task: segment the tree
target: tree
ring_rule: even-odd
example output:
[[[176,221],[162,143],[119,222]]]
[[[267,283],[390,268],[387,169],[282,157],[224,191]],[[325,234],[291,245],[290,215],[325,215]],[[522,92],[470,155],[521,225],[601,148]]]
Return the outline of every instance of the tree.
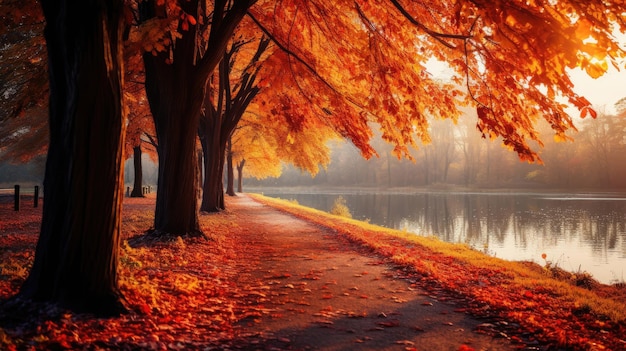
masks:
[[[596,185],[601,185],[611,187],[617,187],[619,179],[615,175],[620,174],[617,170],[624,161],[622,156],[625,150],[624,143],[624,132],[626,128],[626,122],[623,117],[611,115],[604,112],[599,112],[595,123],[584,123],[580,134],[580,139],[581,143],[589,153],[588,158],[589,163],[588,176],[588,180],[595,181]]]
[[[223,183],[222,178],[226,153],[227,143],[244,113],[259,91],[257,76],[260,67],[259,63],[270,42],[267,38],[262,37],[257,39],[245,39],[241,38],[233,42],[230,47],[225,53],[214,78],[207,84],[204,108],[198,133],[201,141],[204,158],[205,172],[201,210],[208,212],[215,212],[225,209]],[[245,51],[240,52],[244,46],[251,42],[258,42],[256,50],[251,56],[245,55]],[[233,172],[230,166],[228,172]]]
[[[157,41],[149,41],[145,43],[147,51],[143,56],[146,75],[146,93],[153,117],[158,141],[159,172],[153,236],[198,236],[203,235],[198,224],[196,172],[196,137],[204,94],[204,89],[207,79],[222,57],[226,46],[234,30],[253,1],[249,0],[235,1],[215,0],[212,9],[207,7],[207,3],[195,0],[178,3],[174,1],[140,3],[140,12],[145,27],[161,24],[160,19],[165,18],[167,25],[173,25],[173,30],[163,32]]]
[[[286,101],[286,97],[276,93],[271,89],[263,89],[260,93],[259,98],[252,103],[232,138],[232,153],[233,163],[237,163],[239,182],[239,188],[241,193],[244,165],[246,165],[246,175],[260,179],[280,176],[282,163],[289,163],[314,176],[330,163],[330,150],[328,146],[329,142],[339,137],[332,127],[321,123],[319,119],[307,119],[303,125],[298,125],[296,129],[288,121],[292,116],[291,111],[284,106],[271,104],[271,98],[280,101]],[[272,106],[278,106],[273,113],[262,113],[267,105]]]
[[[475,132],[475,124],[473,121],[476,116],[469,116],[468,114],[473,112],[474,115],[475,112],[468,110],[466,114],[460,120],[458,131],[459,135],[456,139],[462,155],[463,163],[463,184],[467,186],[475,184],[476,182],[481,159],[480,154],[481,149],[480,144],[480,140]]]
[[[230,196],[236,196],[234,188],[234,174],[233,157],[232,138],[232,134],[227,141],[226,154],[226,168],[227,172],[226,176],[227,180],[226,194]],[[245,163],[245,159],[241,165],[242,169]],[[239,186],[240,190],[242,187],[241,182]],[[239,163],[238,166],[239,168]]]
[[[126,147],[125,158],[133,157],[133,162],[134,178],[133,188],[130,194],[131,197],[144,197],[143,188],[143,174],[142,159],[143,149],[141,145],[148,144],[149,155],[156,160],[156,151],[157,143],[154,139],[154,126],[145,95],[144,83],[140,80],[144,73],[128,68],[126,74],[127,79],[125,97],[129,107],[127,131],[126,132]],[[134,68],[140,65],[136,63],[130,66]],[[132,59],[127,58],[127,62]]]
[[[118,287],[117,273],[122,189],[122,162],[125,124],[122,97],[123,80],[122,41],[123,20],[122,14],[123,2],[98,0],[57,2],[45,0],[41,2],[46,21],[45,36],[48,52],[50,83],[49,121],[50,135],[44,185],[44,206],[40,237],[37,245],[34,264],[20,292],[21,296],[34,299],[55,302],[75,310],[107,315],[124,312],[123,299]]]
[[[281,164],[276,153],[277,145],[269,143],[276,141],[272,134],[263,128],[265,125],[260,121],[261,116],[255,114],[249,113],[244,116],[243,121],[235,131],[231,137],[230,144],[230,152],[232,163],[226,165],[233,168],[233,163],[236,163],[238,184],[237,185],[237,192],[243,192],[244,167],[247,163],[246,173],[259,179],[263,179],[270,176],[277,177],[281,175]]]
[[[243,159],[236,164],[238,178],[236,179],[238,180],[237,187],[237,192],[242,193],[243,191],[243,171],[245,164],[246,161],[247,160]]]

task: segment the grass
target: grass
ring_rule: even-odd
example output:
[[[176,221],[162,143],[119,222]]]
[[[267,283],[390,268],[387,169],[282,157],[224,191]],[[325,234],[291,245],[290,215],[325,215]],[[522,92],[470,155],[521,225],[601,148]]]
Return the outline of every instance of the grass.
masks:
[[[330,212],[331,214],[339,216],[348,218],[352,218],[349,208],[346,203],[346,201],[342,196],[338,196],[335,200],[332,208]]]

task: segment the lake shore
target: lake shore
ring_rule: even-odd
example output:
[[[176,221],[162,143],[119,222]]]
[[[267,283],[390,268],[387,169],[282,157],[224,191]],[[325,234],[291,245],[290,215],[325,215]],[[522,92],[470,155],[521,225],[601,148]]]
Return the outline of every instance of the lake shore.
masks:
[[[617,193],[570,193],[468,192],[447,190],[417,189],[390,192],[373,189],[323,189],[317,193],[315,189],[289,189],[262,192],[267,196],[298,201],[302,205],[329,212],[340,196],[354,218],[393,229],[405,231],[422,236],[435,236],[446,242],[467,244],[475,249],[503,259],[515,261],[530,261],[543,265],[550,264],[573,273],[586,273],[605,284],[624,282],[626,278],[626,259],[623,248],[626,243],[626,198]]]
[[[350,240],[366,246],[399,264],[409,267],[422,280],[432,283],[441,288],[468,299],[473,307],[468,310],[475,315],[491,316],[495,313],[509,322],[519,323],[535,333],[540,333],[549,338],[557,337],[563,342],[579,339],[578,345],[587,338],[580,333],[586,328],[590,329],[586,335],[600,335],[595,323],[601,321],[601,325],[611,320],[616,329],[608,334],[618,337],[612,349],[622,349],[626,343],[617,336],[626,333],[626,287],[623,283],[612,285],[600,284],[592,279],[577,281],[575,276],[559,270],[554,270],[529,262],[511,262],[488,256],[464,245],[446,243],[431,237],[421,237],[330,214],[295,204],[289,201],[252,194],[253,198],[299,217],[331,228]],[[583,316],[589,311],[593,316]],[[570,325],[571,319],[578,320]],[[582,324],[588,326],[581,329]]]
[[[561,189],[549,188],[525,187],[494,188],[485,186],[467,187],[452,185],[434,185],[426,187],[367,187],[363,186],[353,187],[340,186],[336,187],[328,186],[321,187],[317,186],[246,186],[244,190],[250,193],[295,193],[318,194],[359,194],[368,193],[406,194],[441,193],[487,194],[515,194],[538,195],[546,195],[573,194],[585,196],[592,196],[599,195],[615,197],[622,197],[626,198],[626,189],[616,189],[612,191],[605,191],[594,188],[582,189],[571,189],[565,188]]]

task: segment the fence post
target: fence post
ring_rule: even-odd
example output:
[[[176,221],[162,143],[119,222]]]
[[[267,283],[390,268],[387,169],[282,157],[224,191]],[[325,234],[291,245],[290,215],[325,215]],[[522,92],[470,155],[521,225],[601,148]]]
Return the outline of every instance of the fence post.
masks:
[[[34,207],[36,208],[38,207],[39,197],[39,186],[36,185],[34,188]]]
[[[15,211],[19,211],[20,209],[20,187],[19,185],[15,185],[14,188],[14,209]]]

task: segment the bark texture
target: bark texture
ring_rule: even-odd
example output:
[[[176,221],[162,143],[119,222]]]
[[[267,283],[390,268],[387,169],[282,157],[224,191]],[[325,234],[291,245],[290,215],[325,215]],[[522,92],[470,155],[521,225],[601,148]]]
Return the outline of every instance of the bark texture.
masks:
[[[21,297],[52,302],[77,311],[95,313],[99,315],[114,315],[124,311],[123,299],[119,290],[117,276],[123,173],[122,160],[125,127],[122,102],[123,77],[122,44],[122,0],[69,0],[63,1],[41,0],[46,20],[45,37],[47,45],[50,81],[49,123],[50,139],[44,182],[44,205],[41,229],[33,266],[20,292]]]

